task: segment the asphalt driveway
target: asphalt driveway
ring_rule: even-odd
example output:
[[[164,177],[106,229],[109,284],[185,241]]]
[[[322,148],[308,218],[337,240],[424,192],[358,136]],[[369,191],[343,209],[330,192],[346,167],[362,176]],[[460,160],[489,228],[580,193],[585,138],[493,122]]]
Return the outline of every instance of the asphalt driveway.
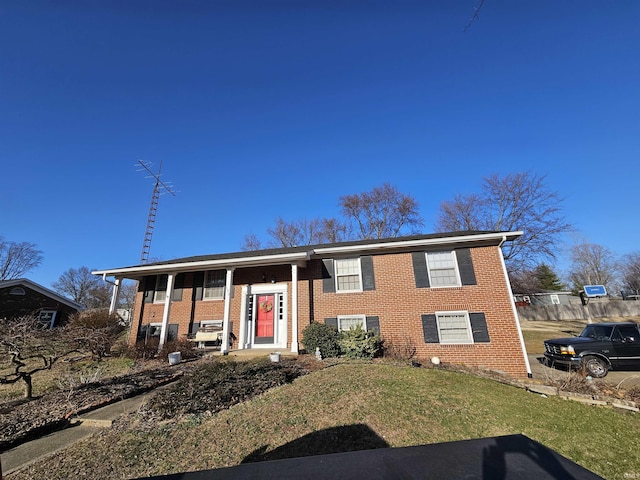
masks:
[[[569,375],[568,371],[556,368],[548,367],[541,362],[545,357],[541,354],[528,355],[534,379],[546,382],[548,380],[556,380],[561,381]],[[635,371],[627,370],[621,371],[611,370],[607,376],[600,380],[604,381],[615,387],[618,386],[623,389],[628,389],[634,386],[640,388],[640,371]]]

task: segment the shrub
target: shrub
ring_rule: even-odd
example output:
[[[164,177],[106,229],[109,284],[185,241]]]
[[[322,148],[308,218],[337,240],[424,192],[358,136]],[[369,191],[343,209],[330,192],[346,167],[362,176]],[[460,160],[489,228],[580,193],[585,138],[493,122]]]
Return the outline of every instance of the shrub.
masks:
[[[90,310],[88,311],[80,312],[72,316],[65,328],[75,339],[81,346],[89,350],[99,362],[105,356],[110,354],[112,347],[124,329],[119,316],[115,314],[111,314],[106,310]]]
[[[372,331],[366,331],[359,325],[347,331],[342,332],[339,342],[339,344],[344,355],[350,358],[372,358],[378,355],[381,350],[381,344],[380,337]]]
[[[322,324],[313,321],[310,325],[305,328],[303,332],[302,343],[309,354],[313,354],[319,346],[323,358],[340,356],[341,350],[339,342],[340,338],[340,334],[334,326]]]
[[[143,340],[139,340],[134,344],[129,346],[126,352],[126,356],[133,359],[140,359],[147,360],[155,358],[158,353],[159,343],[159,337],[150,337],[146,342]]]
[[[163,348],[160,353],[161,359],[168,360],[169,353],[176,352],[181,352],[181,359],[189,359],[196,358],[200,355],[194,348],[193,342],[191,342],[186,339],[174,339],[166,342],[163,346]]]
[[[417,348],[414,339],[407,335],[401,338],[397,337],[384,338],[382,341],[383,355],[388,358],[399,360],[410,360],[414,358],[417,352]]]

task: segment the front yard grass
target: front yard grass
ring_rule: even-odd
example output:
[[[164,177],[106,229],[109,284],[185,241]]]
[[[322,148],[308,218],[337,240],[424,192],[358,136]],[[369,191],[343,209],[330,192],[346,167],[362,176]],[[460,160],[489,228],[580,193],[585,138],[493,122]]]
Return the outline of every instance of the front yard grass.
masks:
[[[386,446],[396,447],[522,433],[608,479],[620,479],[640,476],[640,418],[637,414],[581,404],[553,397],[545,398],[520,389],[468,374],[436,369],[416,368],[388,362],[347,362],[334,365],[298,378],[293,383],[274,388],[251,400],[213,414],[200,413],[160,422],[147,422],[143,415],[133,414],[118,422],[116,426],[12,475],[7,479],[128,478],[233,466],[244,462]]]

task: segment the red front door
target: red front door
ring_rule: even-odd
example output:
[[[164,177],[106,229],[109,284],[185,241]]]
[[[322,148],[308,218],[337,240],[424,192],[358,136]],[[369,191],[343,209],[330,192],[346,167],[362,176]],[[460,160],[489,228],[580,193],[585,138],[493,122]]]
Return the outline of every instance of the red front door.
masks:
[[[257,295],[257,306],[255,338],[256,343],[272,343],[274,335],[274,322],[275,300],[275,295],[272,294],[268,295]]]

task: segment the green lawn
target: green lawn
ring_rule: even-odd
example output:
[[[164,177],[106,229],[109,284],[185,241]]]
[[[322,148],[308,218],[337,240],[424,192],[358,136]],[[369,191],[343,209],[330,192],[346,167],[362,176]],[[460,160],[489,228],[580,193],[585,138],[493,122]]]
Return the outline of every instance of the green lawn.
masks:
[[[212,415],[199,415],[159,424],[133,416],[127,423],[78,444],[9,478],[14,479],[41,478],[126,478],[236,465],[248,458],[274,458],[327,452],[326,445],[331,445],[331,451],[388,445],[394,447],[521,433],[548,446],[589,469],[609,479],[622,479],[640,475],[640,416],[603,407],[587,406],[553,397],[545,398],[520,389],[463,373],[403,366],[386,363],[343,363],[297,378],[294,383],[273,389],[257,398]],[[342,429],[328,430],[322,451],[315,445],[299,441],[305,435],[337,427]]]

